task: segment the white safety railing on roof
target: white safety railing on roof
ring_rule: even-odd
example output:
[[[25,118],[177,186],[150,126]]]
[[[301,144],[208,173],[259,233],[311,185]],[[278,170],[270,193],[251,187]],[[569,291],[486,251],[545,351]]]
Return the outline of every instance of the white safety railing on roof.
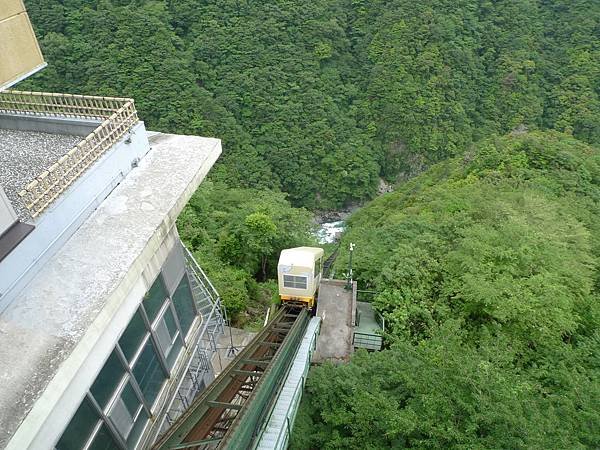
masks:
[[[126,98],[115,98],[62,94],[14,91],[0,92],[0,114],[11,114],[40,117],[54,117],[91,120],[102,120],[101,124],[78,144],[19,192],[22,202],[33,217],[38,216],[99,158],[131,129],[139,121],[133,100]]]

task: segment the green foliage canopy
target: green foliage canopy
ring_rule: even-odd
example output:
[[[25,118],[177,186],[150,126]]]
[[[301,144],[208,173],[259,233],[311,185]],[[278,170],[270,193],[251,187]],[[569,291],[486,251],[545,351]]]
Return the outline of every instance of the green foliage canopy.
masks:
[[[307,211],[292,207],[283,193],[228,187],[218,182],[205,181],[195,193],[178,219],[178,227],[181,238],[190,248],[217,288],[229,313],[236,319],[258,300],[259,290],[255,280],[265,281],[276,274],[277,260],[282,249],[312,243],[312,221]]]
[[[27,84],[33,89],[135,97],[140,114],[150,128],[161,131],[222,137],[224,154],[212,177],[235,187],[280,189],[288,193],[292,204],[312,208],[334,208],[366,200],[375,194],[379,175],[392,181],[410,178],[434,162],[463,152],[468,145],[494,133],[503,134],[514,129],[557,129],[590,143],[600,143],[600,38],[596,29],[600,16],[600,3],[587,0],[563,2],[516,1],[432,0],[418,2],[403,0],[308,1],[152,0],[39,0],[26,2],[49,66]]]
[[[356,242],[355,271],[362,286],[379,291],[374,305],[387,318],[389,351],[371,355],[361,354],[341,369],[325,366],[312,372],[293,445],[298,448],[600,448],[599,274],[600,236],[600,166],[595,145],[600,144],[600,4],[596,1],[353,0],[349,1],[139,0],[31,0],[26,2],[49,66],[26,85],[29,89],[134,97],[141,116],[152,130],[222,137],[224,154],[212,176],[215,183],[205,183],[179,218],[180,233],[217,285],[230,311],[240,316],[260,294],[255,279],[270,276],[279,249],[306,243],[310,226],[307,212],[290,207],[335,208],[372,198],[380,176],[390,181],[407,180],[429,167],[426,173],[401,185],[395,193],[379,198],[354,216],[345,242]],[[345,267],[347,255],[342,254],[337,264]]]
[[[350,242],[357,244],[352,263],[360,284],[378,292],[374,305],[386,318],[389,349],[377,354],[357,354],[349,365],[338,368],[326,366],[314,369],[308,381],[308,399],[304,402],[292,448],[594,448],[600,445],[600,416],[596,411],[600,403],[598,349],[600,314],[598,287],[598,225],[600,217],[600,151],[558,132],[534,132],[489,138],[460,156],[437,165],[394,192],[378,199],[352,216],[342,249]],[[342,254],[336,265],[345,267],[348,255]],[[307,426],[317,430],[307,434]]]

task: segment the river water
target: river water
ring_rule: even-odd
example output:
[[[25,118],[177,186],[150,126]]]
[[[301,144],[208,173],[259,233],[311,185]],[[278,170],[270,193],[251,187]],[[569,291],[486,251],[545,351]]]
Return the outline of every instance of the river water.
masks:
[[[321,223],[317,232],[317,237],[320,244],[333,243],[337,241],[345,229],[345,222],[342,220],[338,221]]]

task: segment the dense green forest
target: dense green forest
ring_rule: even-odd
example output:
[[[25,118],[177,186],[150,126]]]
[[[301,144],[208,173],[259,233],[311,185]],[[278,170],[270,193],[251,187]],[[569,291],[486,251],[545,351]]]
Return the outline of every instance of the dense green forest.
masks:
[[[314,369],[308,380],[307,394],[296,430],[294,448],[536,448],[599,448],[600,442],[600,277],[598,271],[600,219],[600,151],[558,132],[534,132],[487,139],[460,156],[441,163],[391,193],[376,200],[353,216],[343,243],[355,242],[354,267],[360,283],[378,292],[374,305],[386,317],[389,349],[377,354],[358,353],[347,366],[325,366]],[[336,263],[344,268],[346,254]]]
[[[308,211],[292,207],[284,194],[253,189],[231,188],[219,182],[204,181],[194,194],[178,219],[178,229],[181,238],[196,256],[221,295],[229,315],[238,326],[252,325],[252,321],[262,324],[264,314],[277,298],[278,291],[275,283],[277,260],[282,249],[314,243],[311,239],[313,225]]]
[[[281,248],[311,242],[311,212],[366,203],[375,197],[381,179],[395,185],[395,191],[372,201],[352,216],[343,244],[356,243],[354,269],[361,287],[379,292],[373,303],[387,320],[386,351],[356,354],[348,364],[337,367],[326,365],[312,369],[292,442],[296,449],[475,448],[600,448],[600,242],[600,2],[592,0],[387,0],[275,0],[270,2],[239,0],[25,0],[49,66],[21,88],[132,97],[149,129],[222,138],[224,155],[179,218],[179,230],[221,292],[230,311],[241,324],[272,301],[274,262]],[[344,251],[337,263],[340,271],[347,263]]]
[[[212,177],[235,187],[282,189],[296,207],[333,208],[373,197],[380,174],[392,182],[414,175],[433,162],[461,153],[470,144],[494,132],[501,134],[520,127],[561,130],[590,143],[600,143],[600,58],[599,3],[593,0],[553,1],[518,0],[504,1],[310,0],[249,1],[155,0],[31,0],[26,2],[49,66],[29,84],[36,89],[135,97],[141,116],[152,130],[220,136],[226,152]]]

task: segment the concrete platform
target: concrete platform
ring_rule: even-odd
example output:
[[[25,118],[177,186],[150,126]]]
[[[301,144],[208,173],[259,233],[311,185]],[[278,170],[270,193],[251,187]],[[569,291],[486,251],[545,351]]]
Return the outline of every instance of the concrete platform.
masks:
[[[346,281],[323,279],[319,289],[316,315],[322,319],[321,331],[319,336],[313,361],[317,363],[328,361],[340,363],[348,360],[353,350],[352,343],[354,318],[356,307],[356,282],[351,290],[345,289]]]
[[[383,340],[381,334],[383,330],[383,326],[378,322],[377,317],[378,315],[373,308],[372,303],[362,302],[357,302],[357,308],[358,316],[355,321],[356,325],[354,331],[353,348],[363,348],[376,351],[381,350]]]
[[[220,336],[217,345],[217,351],[213,357],[211,362],[214,369],[214,374],[215,378],[234,360],[238,353],[250,343],[257,333],[237,328],[229,327],[226,326],[224,330],[224,334]],[[234,352],[231,351],[231,342],[233,341]]]

